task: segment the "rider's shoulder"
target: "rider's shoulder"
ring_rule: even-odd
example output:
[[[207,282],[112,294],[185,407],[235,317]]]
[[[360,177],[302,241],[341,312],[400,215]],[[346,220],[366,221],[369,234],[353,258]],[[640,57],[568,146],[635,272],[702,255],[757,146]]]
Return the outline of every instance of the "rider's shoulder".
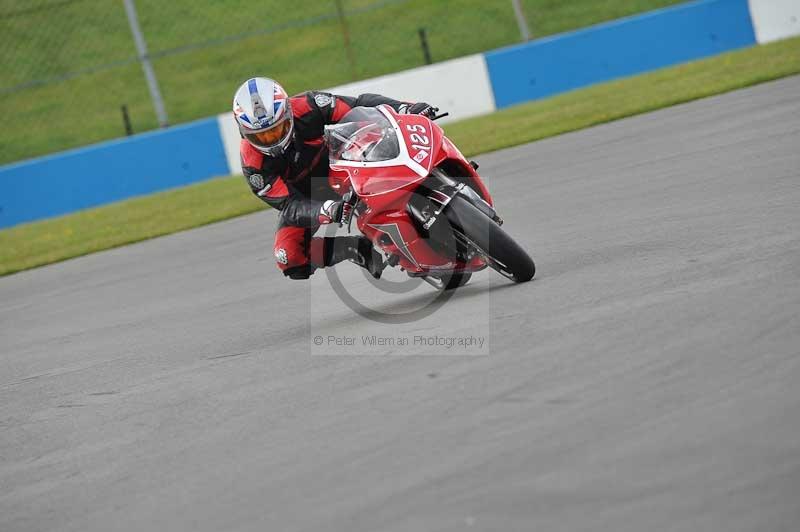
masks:
[[[267,156],[256,149],[248,142],[244,139],[240,140],[240,153],[243,172],[246,176],[255,173],[261,174],[265,176],[277,176],[281,174],[286,164],[285,158],[281,157],[271,157]]]
[[[333,108],[336,103],[336,96],[326,91],[314,90],[310,90],[300,94],[292,98],[293,109],[295,106],[295,98],[299,99],[297,101],[300,105],[301,109],[305,109],[307,113],[314,107],[321,111]]]
[[[314,110],[314,107],[316,107],[315,96],[318,92],[314,91],[307,91],[290,97],[290,102],[292,113],[295,117],[301,117]]]
[[[242,165],[243,168],[251,168],[260,169],[263,165],[265,156],[248,142],[246,139],[240,139],[240,153]]]

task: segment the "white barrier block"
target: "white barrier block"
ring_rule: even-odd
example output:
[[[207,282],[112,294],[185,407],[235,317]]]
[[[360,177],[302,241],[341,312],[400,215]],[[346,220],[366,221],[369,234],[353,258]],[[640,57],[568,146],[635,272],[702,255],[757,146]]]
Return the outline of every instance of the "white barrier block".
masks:
[[[328,92],[348,96],[357,96],[364,93],[374,93],[408,102],[425,101],[451,114],[440,122],[462,119],[495,111],[494,98],[483,53],[460,58],[344,85],[327,89]]]
[[[749,0],[749,6],[757,41],[762,44],[794,36],[800,35],[800,0]]]
[[[221,138],[224,148],[229,170],[231,174],[242,174],[241,162],[239,149],[241,137],[231,111],[217,115],[217,120]]]

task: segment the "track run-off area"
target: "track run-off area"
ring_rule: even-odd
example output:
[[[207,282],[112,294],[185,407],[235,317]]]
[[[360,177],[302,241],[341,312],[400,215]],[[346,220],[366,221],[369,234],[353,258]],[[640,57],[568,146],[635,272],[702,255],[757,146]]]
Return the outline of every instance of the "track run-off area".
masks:
[[[271,248],[276,213],[268,211],[0,278],[0,531],[164,530],[401,531],[412,530],[797,531],[800,508],[800,77],[794,77],[478,157],[505,228],[531,252],[539,269],[533,282],[517,286],[486,270],[427,317],[387,326],[352,312],[321,271],[306,283],[285,280],[275,266]],[[356,267],[346,262],[335,269],[344,287],[378,312],[391,313],[422,306],[435,291],[424,283],[405,293],[388,293],[370,285]],[[483,347],[429,346],[416,338],[483,338]],[[364,346],[362,337],[391,336],[410,343]],[[400,281],[404,274],[391,271],[386,279]]]

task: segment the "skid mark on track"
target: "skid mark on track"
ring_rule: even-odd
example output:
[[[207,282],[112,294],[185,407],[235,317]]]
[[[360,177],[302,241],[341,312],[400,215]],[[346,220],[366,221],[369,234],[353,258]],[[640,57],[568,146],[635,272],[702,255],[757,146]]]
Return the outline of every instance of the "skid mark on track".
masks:
[[[215,360],[243,356],[248,355],[254,353],[253,351],[249,351],[245,352],[235,353],[229,354],[225,354],[212,356],[205,358],[208,360]]]

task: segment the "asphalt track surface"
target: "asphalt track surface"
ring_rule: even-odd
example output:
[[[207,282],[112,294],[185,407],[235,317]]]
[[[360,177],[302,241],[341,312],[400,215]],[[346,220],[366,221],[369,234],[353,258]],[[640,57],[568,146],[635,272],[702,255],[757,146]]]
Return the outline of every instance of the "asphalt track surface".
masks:
[[[539,268],[535,281],[517,287],[486,271],[426,320],[394,326],[396,334],[451,335],[490,333],[483,355],[410,345],[373,349],[370,356],[321,356],[311,337],[359,335],[376,324],[349,311],[318,272],[314,284],[285,281],[274,267],[270,247],[274,213],[261,213],[0,279],[0,530],[209,530],[310,530],[375,531],[438,530],[797,531],[800,523],[800,80],[796,77],[479,157],[507,228],[533,253]],[[432,289],[423,285],[410,294],[384,294],[369,286],[353,265],[336,268],[344,283],[371,295],[373,307],[386,312],[419,304]]]

